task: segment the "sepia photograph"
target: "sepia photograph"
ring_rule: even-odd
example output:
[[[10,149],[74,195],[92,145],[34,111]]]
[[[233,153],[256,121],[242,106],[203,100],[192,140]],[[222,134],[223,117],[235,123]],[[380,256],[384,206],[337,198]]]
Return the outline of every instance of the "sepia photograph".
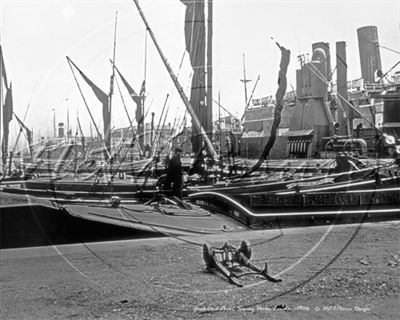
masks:
[[[400,0],[0,0],[0,318],[5,320],[90,319],[398,319],[400,309]]]

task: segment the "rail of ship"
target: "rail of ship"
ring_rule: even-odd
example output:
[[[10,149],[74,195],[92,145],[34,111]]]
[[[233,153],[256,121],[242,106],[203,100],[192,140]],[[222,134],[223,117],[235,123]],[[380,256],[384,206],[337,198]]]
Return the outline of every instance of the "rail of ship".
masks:
[[[228,195],[217,192],[211,191],[200,192],[189,195],[189,199],[198,205],[221,212],[248,225],[256,224],[258,219],[263,218],[275,219],[279,217],[286,218],[302,217],[307,216],[313,217],[316,216],[343,215],[376,214],[400,214],[400,187],[392,188],[376,190],[364,190],[359,193],[366,194],[365,199],[374,194],[374,200],[367,201],[363,208],[358,207],[350,209],[346,206],[340,208],[335,210],[316,210],[313,204],[306,206],[299,205],[295,206],[304,209],[309,209],[308,211],[288,211],[289,210],[282,211],[277,210],[287,207],[285,203],[269,208],[268,212],[259,212],[253,211],[232,197]],[[392,198],[384,196],[391,193]],[[340,207],[340,202],[335,204]],[[288,206],[290,210],[295,209]],[[307,203],[303,200],[302,204]],[[386,197],[386,201],[382,200]]]
[[[249,206],[253,208],[296,207],[304,208],[341,206],[345,207],[364,206],[390,205],[392,204],[400,208],[400,185],[399,187],[378,189],[358,190],[351,190],[331,192],[313,192],[300,194],[286,195],[285,196],[273,194],[255,194],[248,197]]]

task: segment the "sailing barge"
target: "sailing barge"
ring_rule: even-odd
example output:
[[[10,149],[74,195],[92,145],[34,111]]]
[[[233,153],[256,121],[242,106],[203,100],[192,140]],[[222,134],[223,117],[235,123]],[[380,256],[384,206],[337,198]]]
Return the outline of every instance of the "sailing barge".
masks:
[[[249,228],[272,227],[280,226],[286,222],[296,225],[301,222],[314,223],[318,221],[323,223],[346,222],[387,219],[398,219],[400,215],[400,188],[398,162],[389,160],[386,164],[336,172],[320,176],[270,181],[264,181],[264,177],[252,175],[268,157],[276,139],[286,88],[286,72],[289,62],[289,51],[278,44],[282,57],[274,118],[269,139],[260,159],[242,178],[229,180],[211,185],[188,187],[186,195],[192,204],[171,197],[157,189],[157,180],[150,177],[130,178],[116,182],[111,172],[101,176],[105,180],[96,180],[99,175],[89,175],[87,182],[77,181],[76,177],[60,179],[40,179],[24,182],[19,190],[28,194],[45,197],[52,204],[54,209],[78,218],[168,234],[173,235],[210,233],[243,230]],[[216,155],[212,144],[211,105],[211,78],[205,80],[203,67],[212,65],[205,62],[205,52],[196,52],[201,46],[193,46],[191,33],[196,21],[205,21],[204,15],[186,18],[186,32],[187,46],[194,69],[202,71],[193,76],[191,98],[187,98],[161,51],[137,1],[134,1],[173,81],[192,118],[193,134],[192,144],[196,154],[204,148],[210,157]],[[363,146],[362,141],[335,135],[336,126],[326,102],[328,95],[326,83],[309,70],[300,73],[306,73],[314,80],[314,86],[305,90],[305,83],[299,83],[300,97],[299,106],[304,108],[309,102],[312,107],[308,114],[323,115],[324,123],[314,123],[314,128],[304,128],[302,122],[289,144],[289,152],[305,150],[305,143],[321,144],[322,137],[329,137],[343,149]],[[327,78],[327,56],[322,47],[315,48],[315,60],[303,68],[314,68]],[[204,1],[186,2],[187,14],[204,12]],[[105,156],[108,160],[111,154],[109,125],[105,125]],[[92,88],[103,103],[103,110],[107,110],[109,101],[106,94],[92,84]],[[298,133],[305,130],[315,135],[302,144],[295,142]],[[201,42],[205,41],[204,29],[199,35]],[[16,192],[17,188],[7,188],[2,191]],[[69,63],[83,75],[74,63],[68,58]],[[338,128],[346,128],[346,124],[341,123]],[[397,143],[390,147],[397,151]],[[338,72],[344,72],[342,67],[338,68]],[[195,60],[200,56],[204,61]],[[192,6],[199,6],[195,11]],[[342,104],[342,112],[346,111]],[[344,49],[341,43],[339,49]]]

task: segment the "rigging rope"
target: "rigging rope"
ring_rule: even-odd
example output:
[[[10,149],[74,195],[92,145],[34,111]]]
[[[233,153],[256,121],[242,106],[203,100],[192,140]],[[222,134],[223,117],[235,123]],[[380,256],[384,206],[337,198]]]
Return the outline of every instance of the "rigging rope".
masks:
[[[124,206],[119,205],[118,208],[125,212],[128,215],[139,223],[145,225],[149,227],[154,231],[176,239],[180,241],[188,243],[196,246],[203,247],[203,243],[188,240],[165,231],[162,231],[150,224],[144,222],[135,216],[130,213],[130,211],[136,211],[134,210]],[[279,219],[277,219],[278,227],[279,225],[280,234],[276,236],[268,239],[262,240],[253,244],[251,244],[251,247],[256,247],[261,245],[275,240],[279,238],[284,235]],[[160,213],[164,214],[161,210]]]
[[[183,242],[197,246],[202,247],[203,245],[203,243],[192,241],[185,239],[179,236],[174,235],[168,232],[159,230],[159,229],[151,225],[144,222],[130,213],[131,209],[121,206],[118,207],[128,215],[139,223],[145,225],[149,227],[154,231],[176,239]]]
[[[338,92],[333,90],[333,88],[332,87],[332,92],[338,96],[343,101],[353,110],[366,121],[382,134],[384,132],[380,129],[373,123],[369,120],[354,106],[342,95]],[[325,85],[329,86],[329,81],[325,78],[323,74],[319,74],[320,72],[314,65],[310,64],[305,64],[305,66],[309,68],[309,70],[315,74]]]

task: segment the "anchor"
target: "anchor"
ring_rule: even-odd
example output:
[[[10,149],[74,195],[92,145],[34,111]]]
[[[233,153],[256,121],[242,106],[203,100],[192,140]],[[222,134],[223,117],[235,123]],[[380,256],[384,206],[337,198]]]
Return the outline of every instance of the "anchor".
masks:
[[[236,248],[233,246],[226,243],[220,248],[211,247],[208,243],[203,243],[203,258],[206,264],[207,270],[211,272],[215,272],[217,271],[223,274],[228,279],[230,283],[243,288],[243,284],[239,282],[238,278],[249,275],[254,274],[262,276],[267,280],[275,283],[283,281],[273,277],[268,274],[268,265],[266,261],[263,270],[253,264],[250,260],[252,252],[249,241],[245,240],[241,242],[240,248]],[[240,274],[235,274],[234,271],[236,267],[245,267],[253,271]]]

